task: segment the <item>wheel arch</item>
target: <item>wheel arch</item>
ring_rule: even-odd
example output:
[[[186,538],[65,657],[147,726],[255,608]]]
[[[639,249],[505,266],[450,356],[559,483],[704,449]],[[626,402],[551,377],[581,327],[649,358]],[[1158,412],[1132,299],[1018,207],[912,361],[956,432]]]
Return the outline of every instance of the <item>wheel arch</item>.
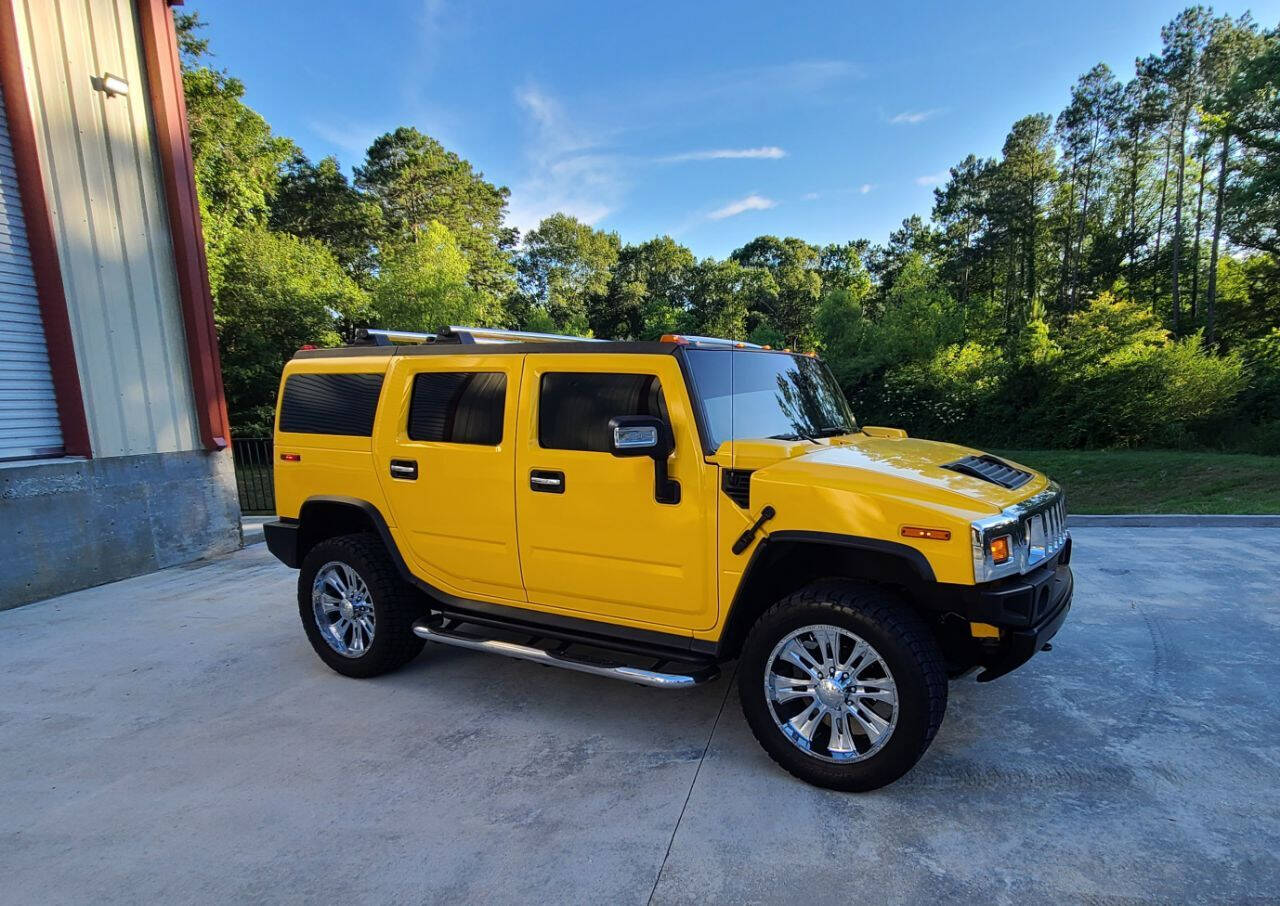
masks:
[[[758,545],[746,567],[730,608],[724,631],[716,645],[717,658],[726,660],[737,657],[748,632],[759,616],[779,599],[817,580],[830,578],[861,579],[902,589],[912,599],[914,590],[936,581],[932,567],[921,552],[905,544],[873,538],[820,532],[785,531],[772,533]]]
[[[376,535],[382,542],[402,575],[407,574],[407,569],[393,540],[385,519],[374,504],[358,498],[328,495],[319,495],[308,498],[299,509],[298,522],[297,562],[301,562],[316,544],[337,536],[367,532]]]

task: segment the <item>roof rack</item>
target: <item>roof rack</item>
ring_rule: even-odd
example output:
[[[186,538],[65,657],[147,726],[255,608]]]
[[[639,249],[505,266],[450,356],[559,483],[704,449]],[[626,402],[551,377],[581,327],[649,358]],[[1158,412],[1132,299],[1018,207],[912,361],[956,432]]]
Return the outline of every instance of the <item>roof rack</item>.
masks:
[[[518,343],[585,342],[608,342],[600,339],[567,335],[454,325],[446,327],[438,333],[427,333],[381,329],[366,329],[359,332],[358,337],[375,345],[441,343],[474,344]]]
[[[722,347],[744,349],[751,349],[770,350],[772,347],[748,342],[729,339],[685,334],[667,334],[662,337],[663,342],[674,342],[681,345],[691,345],[701,347]]]

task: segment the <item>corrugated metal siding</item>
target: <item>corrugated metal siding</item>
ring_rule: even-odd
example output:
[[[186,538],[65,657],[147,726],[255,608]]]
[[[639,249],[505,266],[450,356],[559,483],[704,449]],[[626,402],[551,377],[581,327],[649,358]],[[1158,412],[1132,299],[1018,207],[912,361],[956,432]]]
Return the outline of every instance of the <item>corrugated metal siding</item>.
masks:
[[[130,0],[19,0],[15,3],[27,87],[37,131],[43,175],[53,219],[94,455],[98,457],[196,449],[199,443],[172,247],[155,149],[135,13]],[[93,89],[92,78],[108,72],[128,80],[129,95],[111,98]]]
[[[24,222],[3,97],[0,97],[0,461],[62,454],[63,444],[57,406]]]

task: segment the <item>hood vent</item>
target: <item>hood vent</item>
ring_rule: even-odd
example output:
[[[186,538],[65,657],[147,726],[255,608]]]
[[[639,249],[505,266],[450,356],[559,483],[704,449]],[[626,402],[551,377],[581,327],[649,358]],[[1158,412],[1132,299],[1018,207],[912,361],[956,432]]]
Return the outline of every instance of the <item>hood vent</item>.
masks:
[[[741,508],[745,509],[749,508],[749,499],[751,470],[731,469],[724,469],[722,473],[722,491]]]
[[[1017,489],[1031,480],[1032,474],[1017,468],[993,456],[985,454],[980,456],[967,456],[954,462],[943,465],[942,468],[973,477],[1010,489]]]

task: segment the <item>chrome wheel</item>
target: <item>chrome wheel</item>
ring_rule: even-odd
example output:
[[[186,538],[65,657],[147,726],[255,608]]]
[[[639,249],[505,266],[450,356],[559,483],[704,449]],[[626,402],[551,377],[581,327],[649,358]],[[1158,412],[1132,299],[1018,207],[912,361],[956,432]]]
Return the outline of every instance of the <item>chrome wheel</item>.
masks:
[[[776,645],[766,663],[764,681],[766,701],[776,726],[795,746],[811,756],[830,762],[848,763],[868,759],[884,746],[896,727],[899,709],[896,685],[883,657],[869,644],[851,631],[832,625],[810,625],[791,632]]]
[[[329,647],[345,657],[358,658],[368,651],[375,635],[375,616],[372,602],[366,583],[352,567],[340,561],[332,561],[323,565],[316,574],[312,587],[312,605],[317,628]]]

